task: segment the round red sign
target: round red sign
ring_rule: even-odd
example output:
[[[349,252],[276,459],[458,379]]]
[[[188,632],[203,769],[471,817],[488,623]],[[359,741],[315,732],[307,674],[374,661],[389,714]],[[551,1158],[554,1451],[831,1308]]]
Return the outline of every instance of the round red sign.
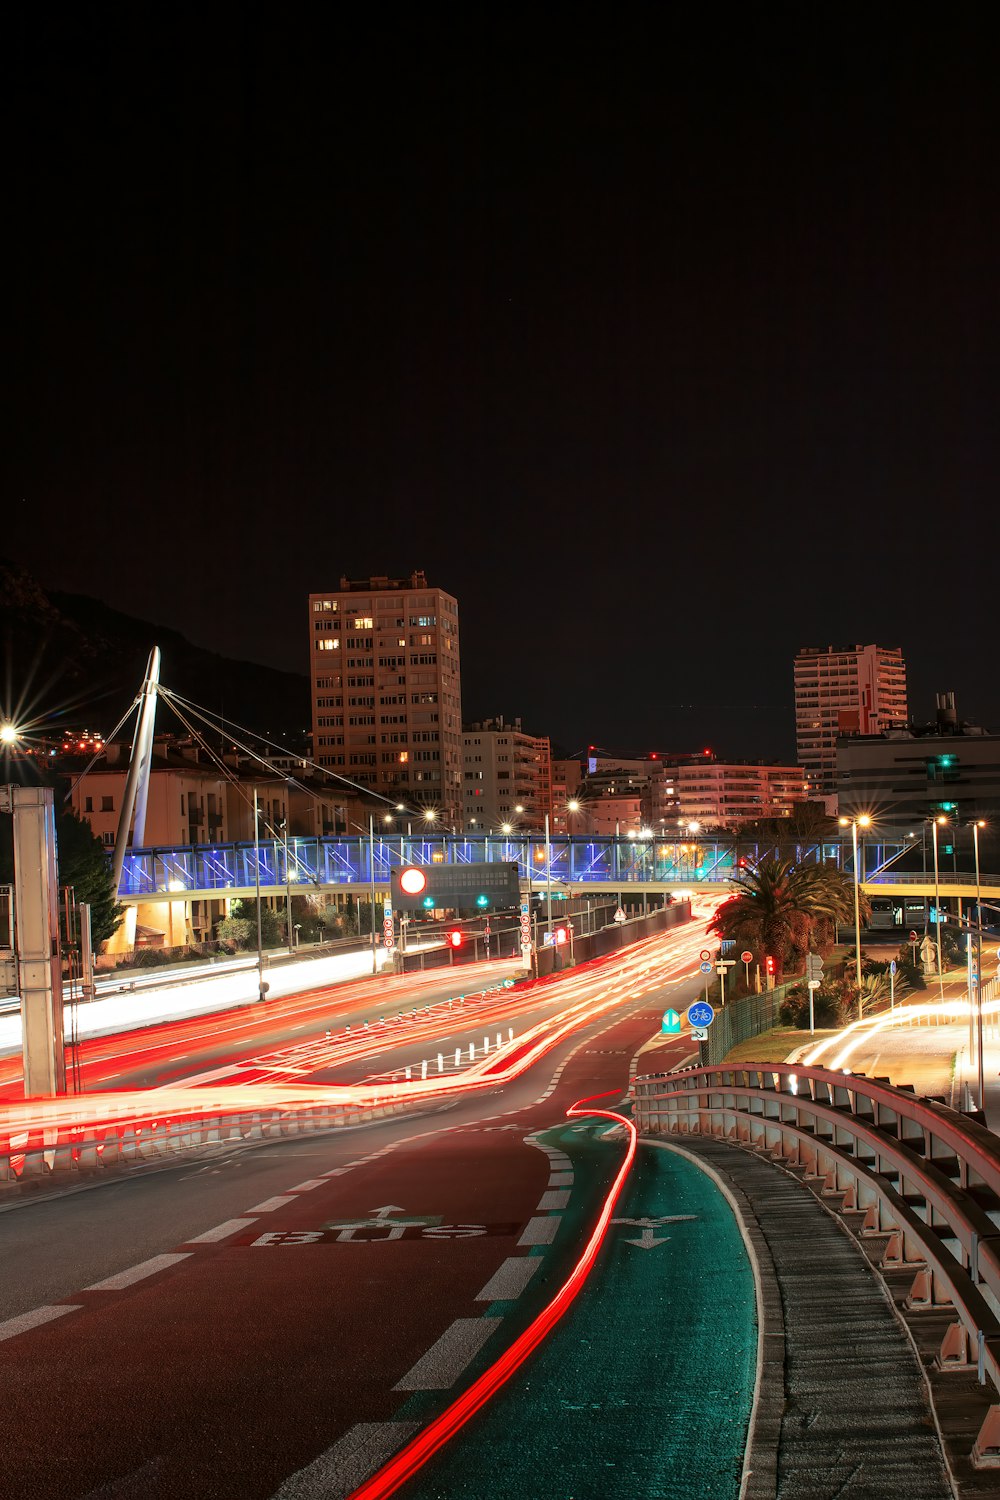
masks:
[[[740,960],[746,964],[752,961],[753,957],[752,951],[744,950],[740,955]]]
[[[710,960],[712,956],[711,951],[706,949],[702,949],[700,955],[701,961],[705,962]]]
[[[400,872],[399,882],[401,890],[409,895],[419,895],[427,886],[427,877],[423,870],[416,867],[407,867]]]

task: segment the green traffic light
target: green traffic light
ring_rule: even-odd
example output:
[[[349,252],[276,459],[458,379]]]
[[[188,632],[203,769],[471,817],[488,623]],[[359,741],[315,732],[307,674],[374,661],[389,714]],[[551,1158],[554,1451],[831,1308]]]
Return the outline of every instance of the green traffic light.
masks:
[[[423,898],[422,904],[425,909],[433,909],[434,905],[434,898],[429,895]]]
[[[489,905],[489,897],[484,893],[477,896],[476,903],[477,907],[483,908]]]

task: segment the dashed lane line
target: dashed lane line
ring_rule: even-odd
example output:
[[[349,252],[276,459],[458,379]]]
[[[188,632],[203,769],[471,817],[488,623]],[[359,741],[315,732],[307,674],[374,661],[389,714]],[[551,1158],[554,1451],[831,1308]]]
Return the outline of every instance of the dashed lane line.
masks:
[[[450,1388],[500,1324],[501,1317],[457,1318],[393,1388],[397,1391],[438,1390]]]
[[[305,1181],[288,1190],[290,1194],[308,1191],[327,1185],[322,1177]]]
[[[489,1303],[515,1299],[520,1296],[530,1279],[544,1262],[543,1256],[509,1256],[476,1296],[475,1301]]]
[[[80,1305],[64,1304],[62,1305],[44,1305],[0,1323],[0,1341],[8,1339],[54,1320],[72,1311],[80,1310]]]
[[[242,1217],[228,1220],[200,1234],[187,1239],[182,1243],[189,1244],[206,1244],[219,1242],[233,1234],[256,1223],[256,1219],[252,1217]]]
[[[530,1218],[518,1242],[518,1246],[531,1246],[551,1244],[562,1221],[560,1215],[534,1216]]]
[[[271,1212],[281,1208],[295,1201],[294,1194],[286,1194],[271,1197],[245,1211],[251,1214],[263,1212]]]
[[[351,1428],[334,1444],[310,1464],[288,1477],[271,1500],[330,1500],[353,1493],[369,1476],[385,1464],[388,1460],[417,1430],[420,1424],[416,1422],[384,1422],[380,1423],[360,1423]]]
[[[83,1291],[102,1291],[123,1290],[137,1282],[172,1266],[189,1257],[191,1252],[173,1252],[156,1256],[103,1280],[85,1287]]]

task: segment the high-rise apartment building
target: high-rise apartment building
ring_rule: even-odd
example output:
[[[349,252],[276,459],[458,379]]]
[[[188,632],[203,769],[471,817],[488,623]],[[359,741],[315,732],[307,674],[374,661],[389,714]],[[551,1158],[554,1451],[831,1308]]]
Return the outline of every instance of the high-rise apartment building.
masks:
[[[313,756],[319,764],[381,795],[434,810],[444,826],[462,819],[461,681],[458,606],[454,596],[428,585],[424,573],[416,571],[405,579],[377,577],[361,580],[340,579],[339,589],[309,595]]]
[[[906,671],[901,648],[875,645],[858,645],[847,649],[806,647],[800,650],[794,661],[794,687],[797,759],[805,773],[808,796],[832,795],[836,786],[836,744],[838,733],[874,734],[907,722]]]

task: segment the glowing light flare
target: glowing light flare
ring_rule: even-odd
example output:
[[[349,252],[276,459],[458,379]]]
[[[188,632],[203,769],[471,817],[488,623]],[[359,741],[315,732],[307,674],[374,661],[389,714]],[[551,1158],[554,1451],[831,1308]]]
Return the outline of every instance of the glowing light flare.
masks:
[[[589,1116],[608,1119],[624,1127],[630,1139],[623,1162],[611,1186],[595,1226],[577,1262],[558,1292],[507,1350],[461,1395],[378,1471],[353,1492],[349,1500],[380,1500],[391,1495],[472,1418],[524,1363],[562,1317],[582,1288],[595,1262],[637,1151],[637,1130],[631,1119],[612,1110],[588,1108],[592,1099],[608,1098],[607,1093],[578,1101],[566,1111],[569,1118]]]

